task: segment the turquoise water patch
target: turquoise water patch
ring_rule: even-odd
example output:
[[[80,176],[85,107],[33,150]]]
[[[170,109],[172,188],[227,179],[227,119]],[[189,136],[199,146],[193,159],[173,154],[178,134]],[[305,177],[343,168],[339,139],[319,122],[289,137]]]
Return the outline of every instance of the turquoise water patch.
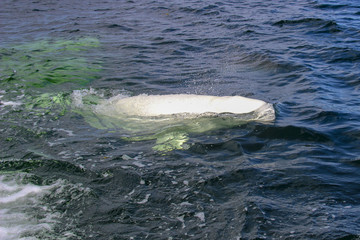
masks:
[[[67,83],[71,83],[78,87],[86,85],[99,76],[97,74],[101,68],[99,63],[90,62],[87,58],[85,54],[80,53],[100,46],[100,41],[94,38],[87,37],[76,40],[41,40],[29,43],[19,44],[0,48],[0,81],[4,83],[10,83],[22,86],[26,88],[33,87],[40,88],[52,85],[57,85]]]
[[[56,119],[65,114],[71,104],[69,97],[73,89],[78,89],[88,85],[94,80],[99,78],[99,73],[102,67],[100,61],[95,60],[94,55],[94,50],[100,48],[100,43],[98,39],[90,37],[84,37],[76,40],[48,39],[25,43],[19,43],[0,48],[0,110],[8,112],[12,109],[26,116],[42,116],[49,115]]]

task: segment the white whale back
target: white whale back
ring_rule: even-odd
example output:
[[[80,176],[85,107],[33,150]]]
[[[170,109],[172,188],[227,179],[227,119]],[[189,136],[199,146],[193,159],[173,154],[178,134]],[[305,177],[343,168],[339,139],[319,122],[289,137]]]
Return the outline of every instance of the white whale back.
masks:
[[[149,117],[165,115],[182,114],[193,114],[216,113],[216,114],[225,113],[241,114],[253,112],[268,104],[265,102],[260,100],[247,98],[239,96],[213,96],[203,95],[181,94],[173,94],[171,95],[140,95],[132,97],[123,98],[114,103],[114,110],[120,114],[124,114],[132,116],[138,116]]]

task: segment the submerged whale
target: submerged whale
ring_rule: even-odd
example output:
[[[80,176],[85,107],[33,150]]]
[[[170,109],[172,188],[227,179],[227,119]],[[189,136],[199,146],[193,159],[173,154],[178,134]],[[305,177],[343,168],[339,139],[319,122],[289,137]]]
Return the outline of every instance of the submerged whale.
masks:
[[[141,95],[119,99],[113,102],[113,110],[117,113],[123,115],[146,117],[154,117],[168,115],[182,115],[186,114],[190,116],[202,115],[207,113],[218,114],[226,113],[239,114],[244,114],[254,112],[266,108],[273,111],[272,105],[261,100],[253,99],[240,96],[213,96],[205,95],[183,94],[171,94],[169,95]]]
[[[97,99],[92,97],[95,93],[90,92],[86,95],[76,94],[81,92],[76,92],[73,96],[78,109],[73,109],[81,114],[90,125],[99,129],[108,129],[119,133],[122,139],[132,142],[150,140],[156,140],[156,144],[152,148],[157,151],[170,151],[176,149],[186,149],[186,143],[189,139],[189,134],[198,134],[220,129],[232,128],[243,124],[249,121],[273,121],[275,118],[275,112],[272,104],[260,100],[237,96],[217,96],[186,94],[154,95],[145,95],[131,96],[117,95],[107,99]]]

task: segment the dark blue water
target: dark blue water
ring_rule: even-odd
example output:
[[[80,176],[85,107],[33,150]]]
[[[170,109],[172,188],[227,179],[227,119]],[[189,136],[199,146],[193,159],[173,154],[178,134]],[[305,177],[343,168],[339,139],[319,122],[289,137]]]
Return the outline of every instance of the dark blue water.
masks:
[[[360,3],[354,0],[336,1],[325,0],[299,1],[114,1],[45,1],[1,0],[0,8],[0,239],[360,239]],[[152,132],[150,137],[136,139],[124,132],[118,124],[94,117],[90,111],[99,101],[122,95],[130,96],[144,94],[165,94],[184,93],[217,95],[239,95],[263,100],[274,104],[276,119],[272,122],[250,122],[213,128],[207,131],[179,131],[178,125]],[[184,147],[174,147],[173,142],[181,139]]]

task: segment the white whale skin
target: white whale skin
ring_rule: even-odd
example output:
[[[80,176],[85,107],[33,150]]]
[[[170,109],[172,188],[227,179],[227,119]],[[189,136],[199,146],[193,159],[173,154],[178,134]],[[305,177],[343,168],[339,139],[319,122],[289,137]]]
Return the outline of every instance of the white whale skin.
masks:
[[[261,100],[254,99],[238,96],[213,96],[205,95],[183,94],[157,95],[147,95],[143,94],[136,96],[123,98],[114,103],[115,110],[119,113],[134,116],[139,116],[148,117],[178,114],[196,114],[213,113],[217,114],[224,113],[243,114],[253,112],[269,103],[267,103]]]

